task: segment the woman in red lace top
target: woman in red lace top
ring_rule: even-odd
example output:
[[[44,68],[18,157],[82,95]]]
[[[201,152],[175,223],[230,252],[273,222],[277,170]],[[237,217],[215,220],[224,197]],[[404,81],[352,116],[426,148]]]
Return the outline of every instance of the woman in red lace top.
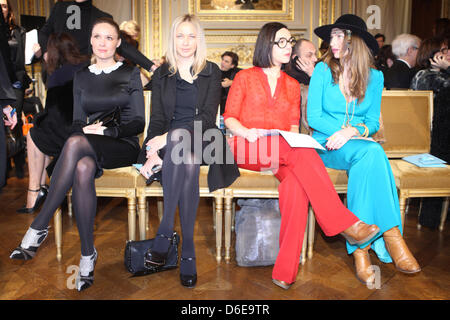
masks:
[[[271,170],[280,181],[279,192],[279,200],[281,215],[280,240],[280,248],[272,275],[273,283],[287,290],[296,279],[299,261],[307,218],[308,205],[310,201],[315,213],[316,219],[326,235],[333,236],[340,233],[354,243],[366,243],[379,232],[378,226],[365,224],[344,207],[334,188],[321,159],[313,148],[291,148],[284,139],[278,135],[270,135],[270,129],[277,129],[299,133],[300,103],[300,87],[297,81],[281,71],[281,64],[289,62],[292,46],[295,42],[286,26],[280,23],[273,22],[265,24],[261,29],[256,43],[253,61],[254,67],[239,72],[235,77],[228,96],[224,117],[226,125],[235,136],[229,140],[238,167],[256,171]]]

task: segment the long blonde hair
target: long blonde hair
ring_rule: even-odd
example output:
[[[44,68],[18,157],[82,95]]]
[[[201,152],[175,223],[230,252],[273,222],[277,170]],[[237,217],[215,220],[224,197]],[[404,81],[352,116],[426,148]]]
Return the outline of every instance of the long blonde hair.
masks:
[[[358,98],[358,105],[364,100],[366,91],[369,81],[370,69],[374,64],[374,58],[370,50],[364,41],[359,36],[346,34],[341,54],[347,51],[347,55],[339,57],[341,59],[337,59],[333,56],[331,45],[328,49],[322,59],[330,68],[332,75],[334,84],[338,84],[340,76],[344,71],[344,66],[348,67],[347,73],[349,74],[348,93],[353,97]]]
[[[173,23],[171,29],[169,36],[168,47],[166,54],[166,59],[169,65],[169,70],[173,76],[178,71],[177,62],[177,56],[175,43],[176,37],[175,38],[176,31],[179,25],[185,22],[191,23],[195,28],[197,32],[196,41],[197,39],[197,48],[194,57],[194,61],[192,67],[193,79],[196,79],[199,73],[203,70],[206,65],[206,56],[207,54],[205,37],[203,28],[201,26],[198,19],[193,15],[186,14],[176,18]]]

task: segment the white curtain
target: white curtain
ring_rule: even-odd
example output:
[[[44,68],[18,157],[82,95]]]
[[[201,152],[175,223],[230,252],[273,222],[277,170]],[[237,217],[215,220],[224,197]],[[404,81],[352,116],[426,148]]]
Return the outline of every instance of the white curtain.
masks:
[[[355,13],[366,21],[374,23],[374,19],[377,18],[374,14],[380,13],[380,22],[377,28],[369,29],[372,34],[381,33],[386,36],[386,44],[390,44],[396,36],[402,33],[409,33],[411,28],[411,16],[412,0],[355,0]]]

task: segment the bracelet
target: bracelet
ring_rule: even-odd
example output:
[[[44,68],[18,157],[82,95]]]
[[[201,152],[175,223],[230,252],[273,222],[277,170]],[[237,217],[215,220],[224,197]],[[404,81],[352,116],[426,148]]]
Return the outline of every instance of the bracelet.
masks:
[[[365,138],[367,138],[369,135],[369,130],[367,126],[363,123],[360,123],[355,126],[360,126],[364,128],[364,132],[361,136]]]

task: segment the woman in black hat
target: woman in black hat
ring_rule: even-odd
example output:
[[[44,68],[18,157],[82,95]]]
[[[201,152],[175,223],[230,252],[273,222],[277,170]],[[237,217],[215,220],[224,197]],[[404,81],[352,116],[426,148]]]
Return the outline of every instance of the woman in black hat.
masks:
[[[378,50],[377,40],[367,31],[366,23],[360,18],[351,14],[342,15],[333,25],[326,25],[315,29],[315,33],[331,45],[315,69],[311,79],[309,91],[307,119],[310,127],[314,130],[313,137],[328,150],[318,152],[326,167],[343,170],[347,170],[349,177],[347,197],[349,210],[356,213],[361,220],[369,224],[375,224],[380,227],[380,234],[369,242],[361,245],[351,245],[347,242],[347,252],[354,255],[357,278],[364,283],[371,283],[375,280],[370,265],[368,250],[372,248],[383,263],[394,262],[397,269],[406,273],[415,273],[421,271],[420,267],[406,245],[402,237],[402,226],[396,186],[390,165],[382,147],[369,137],[378,131],[383,83],[383,73],[373,68],[374,56]]]

